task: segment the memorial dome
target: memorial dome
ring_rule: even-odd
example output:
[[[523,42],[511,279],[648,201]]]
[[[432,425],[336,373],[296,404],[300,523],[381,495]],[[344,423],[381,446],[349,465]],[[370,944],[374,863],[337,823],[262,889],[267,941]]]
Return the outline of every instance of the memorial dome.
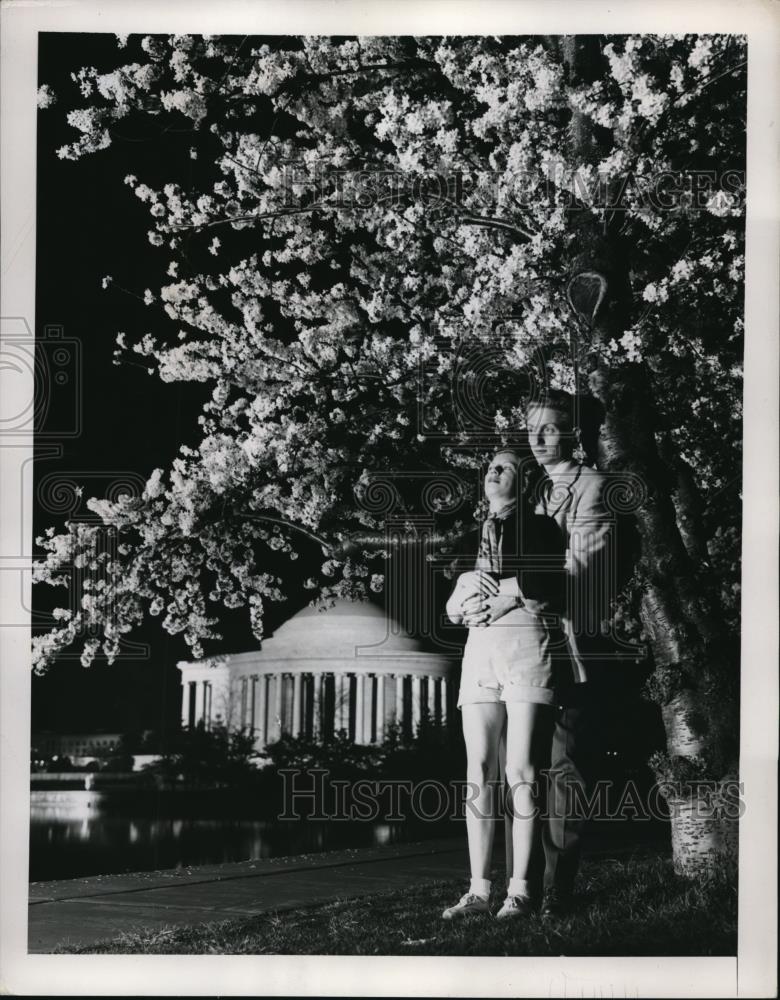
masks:
[[[420,640],[403,632],[400,625],[388,617],[382,608],[372,603],[338,599],[332,607],[321,610],[313,606],[306,606],[281,625],[264,643],[264,648],[269,656],[345,658],[359,660],[374,653],[414,656],[423,652]]]
[[[451,657],[425,651],[419,639],[404,632],[379,606],[369,602],[353,602],[342,599],[323,611],[311,605],[300,610],[263,641],[260,649],[210,660],[178,663],[183,682],[182,723],[186,726],[224,722],[231,728],[252,730],[258,750],[285,735],[325,739],[341,730],[358,743],[382,741],[388,725],[394,724],[411,734],[427,719],[445,723],[451,713],[448,677],[453,664]]]

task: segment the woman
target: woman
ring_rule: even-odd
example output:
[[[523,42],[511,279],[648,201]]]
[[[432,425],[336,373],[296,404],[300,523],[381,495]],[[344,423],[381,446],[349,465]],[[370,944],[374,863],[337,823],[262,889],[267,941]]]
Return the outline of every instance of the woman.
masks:
[[[535,784],[549,754],[554,701],[554,658],[567,658],[565,642],[556,617],[562,611],[565,592],[563,537],[553,519],[535,513],[531,484],[518,488],[531,463],[517,451],[503,449],[496,453],[488,468],[484,487],[490,513],[483,526],[475,568],[460,575],[446,608],[451,622],[469,627],[463,662],[459,698],[467,755],[467,778],[475,797],[468,803],[466,819],[471,873],[470,889],[458,903],[443,912],[444,919],[489,911],[490,873],[494,831],[492,791],[498,776],[499,755],[505,741],[506,776],[512,807],[512,871],[505,901],[496,915],[500,920],[525,915],[533,909],[529,871],[540,828],[534,813],[539,804]]]

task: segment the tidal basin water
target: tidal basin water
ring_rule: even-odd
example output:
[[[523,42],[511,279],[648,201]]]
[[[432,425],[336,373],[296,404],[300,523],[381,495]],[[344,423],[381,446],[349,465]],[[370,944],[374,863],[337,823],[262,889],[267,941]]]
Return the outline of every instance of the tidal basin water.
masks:
[[[226,818],[150,817],[134,818],[102,812],[98,797],[91,792],[74,790],[46,796],[33,792],[30,817],[30,881],[73,878],[81,876],[151,870],[319,852],[348,847],[360,847],[397,843],[464,832],[461,824],[415,824],[344,821],[288,821]]]

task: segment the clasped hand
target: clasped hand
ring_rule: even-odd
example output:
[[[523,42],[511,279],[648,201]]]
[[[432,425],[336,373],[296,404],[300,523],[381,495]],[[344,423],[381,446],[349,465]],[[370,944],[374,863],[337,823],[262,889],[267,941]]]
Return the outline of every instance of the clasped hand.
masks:
[[[491,624],[518,606],[518,602],[514,597],[500,594],[498,582],[490,574],[480,570],[463,573],[459,578],[458,583],[462,624],[468,627],[484,627]]]

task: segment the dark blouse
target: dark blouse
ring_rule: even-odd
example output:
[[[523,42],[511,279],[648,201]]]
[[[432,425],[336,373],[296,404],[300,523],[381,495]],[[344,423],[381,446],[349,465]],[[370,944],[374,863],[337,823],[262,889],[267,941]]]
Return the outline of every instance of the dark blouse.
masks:
[[[523,502],[502,522],[501,539],[501,579],[516,576],[522,597],[539,604],[538,610],[558,614],[564,613],[566,597],[566,578],[565,563],[566,541],[565,536],[553,518],[533,511],[529,504]],[[451,567],[457,575],[474,569],[481,538],[481,527],[474,526],[462,538]]]

